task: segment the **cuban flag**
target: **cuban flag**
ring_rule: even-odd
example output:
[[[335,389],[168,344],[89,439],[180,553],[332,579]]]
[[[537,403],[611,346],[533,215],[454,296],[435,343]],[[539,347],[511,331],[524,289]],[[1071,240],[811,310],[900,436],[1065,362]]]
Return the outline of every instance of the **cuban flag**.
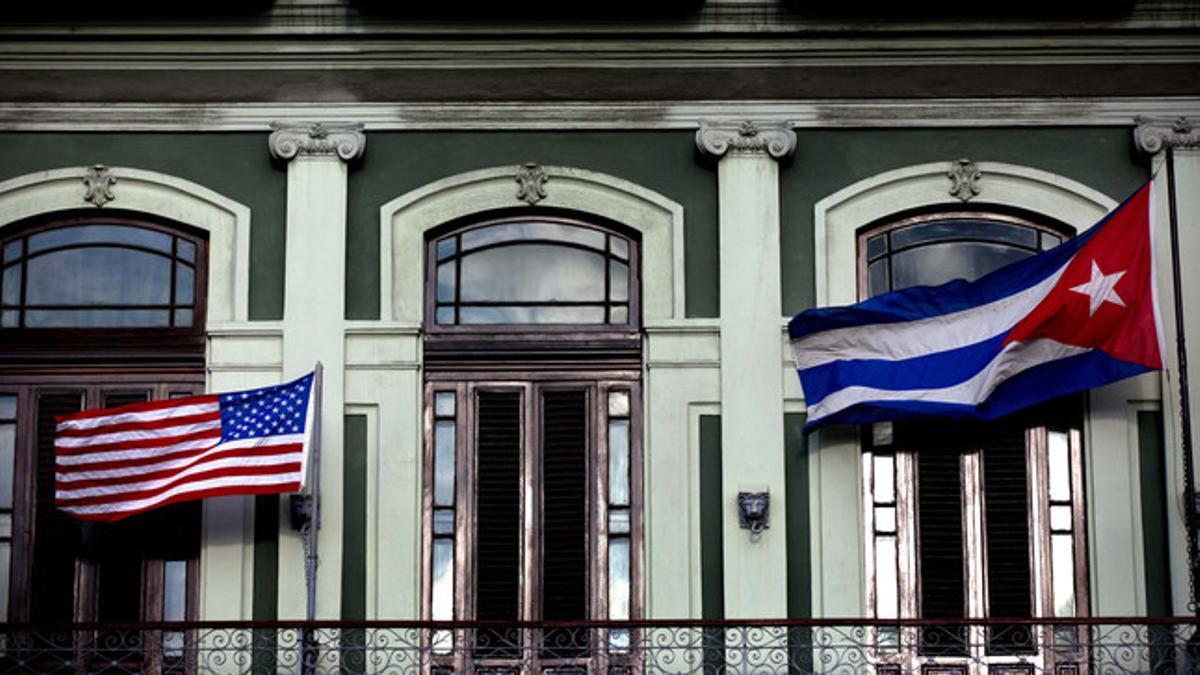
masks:
[[[808,410],[807,430],[829,423],[859,423],[924,416],[991,420],[1040,402],[1162,368],[1162,335],[1155,283],[1151,183],[1146,184],[1096,226],[1058,247],[997,270],[973,282],[957,281],[934,287],[913,287],[877,296],[852,306],[808,310],[792,318],[788,328]]]

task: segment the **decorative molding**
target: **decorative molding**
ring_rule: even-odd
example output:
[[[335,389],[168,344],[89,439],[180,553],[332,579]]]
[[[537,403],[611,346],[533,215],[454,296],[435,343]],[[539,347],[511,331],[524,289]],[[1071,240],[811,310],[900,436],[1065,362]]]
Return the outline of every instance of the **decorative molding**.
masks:
[[[721,158],[728,153],[755,154],[765,153],[776,159],[784,159],[794,151],[796,144],[796,134],[785,124],[761,125],[748,120],[737,124],[712,124],[702,121],[696,135],[696,143],[701,153]]]
[[[460,102],[414,102],[403,104],[370,102],[206,103],[34,103],[0,102],[0,131],[83,131],[146,132],[187,131],[269,131],[273,123],[299,126],[314,118],[343,120],[363,125],[366,131],[400,130],[675,129],[696,130],[700,119],[754,119],[760,123],[800,128],[894,128],[1080,126],[1126,126],[1138,115],[1153,109],[1161,116],[1200,118],[1200,96],[1169,97],[1089,98],[1080,97],[1040,98],[823,99],[674,101],[670,100],[574,102],[518,101],[481,104]]]
[[[518,186],[516,193],[517,200],[523,201],[531,206],[536,204],[547,196],[545,185],[550,179],[541,166],[535,163],[525,163],[519,167],[515,180]]]
[[[964,203],[980,193],[981,189],[978,184],[982,176],[981,172],[973,161],[967,158],[963,158],[951,163],[951,168],[947,173],[947,177],[951,179],[952,185],[949,190],[950,195],[956,197]]]
[[[271,156],[278,160],[289,161],[299,155],[327,156],[334,155],[347,162],[359,159],[365,150],[364,126],[361,122],[348,123],[295,122],[272,122],[271,127],[272,131],[268,142]]]
[[[105,204],[116,199],[112,189],[117,180],[111,169],[101,164],[96,164],[86,169],[82,181],[86,187],[86,191],[83,200],[93,204],[97,207],[101,207]]]
[[[1188,117],[1180,116],[1175,118],[1139,116],[1135,118],[1134,141],[1139,151],[1146,154],[1155,154],[1167,148],[1180,149],[1200,149],[1200,130]]]

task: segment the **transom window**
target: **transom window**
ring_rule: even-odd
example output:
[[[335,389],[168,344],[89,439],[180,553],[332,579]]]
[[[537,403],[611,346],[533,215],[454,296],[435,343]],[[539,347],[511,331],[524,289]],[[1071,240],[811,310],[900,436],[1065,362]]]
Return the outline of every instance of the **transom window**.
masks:
[[[538,215],[503,218],[474,225],[430,241],[428,254],[430,279],[428,299],[433,327],[482,325],[547,325],[628,326],[637,318],[636,249],[630,238],[616,231],[570,219]]]
[[[199,319],[204,249],[204,240],[152,224],[119,217],[60,219],[3,240],[0,279],[0,328],[194,328]]]
[[[1055,246],[1063,241],[1063,232],[1018,216],[996,213],[960,211],[917,215],[872,228],[860,236],[860,271],[866,275],[860,282],[866,297],[911,286],[940,284],[956,279],[976,279],[994,270]]]

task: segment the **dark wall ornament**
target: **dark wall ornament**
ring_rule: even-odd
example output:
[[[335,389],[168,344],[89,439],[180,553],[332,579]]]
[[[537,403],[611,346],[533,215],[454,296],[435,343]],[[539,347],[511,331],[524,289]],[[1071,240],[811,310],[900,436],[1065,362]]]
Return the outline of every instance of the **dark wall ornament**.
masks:
[[[519,167],[514,179],[517,184],[516,198],[532,206],[548,196],[544,185],[548,182],[549,177],[541,166],[535,163],[525,163]]]
[[[115,199],[113,188],[117,180],[111,169],[104,165],[96,164],[87,169],[81,180],[87,188],[82,200],[93,204],[97,207],[101,207],[105,204]]]
[[[756,537],[769,527],[769,492],[739,492],[737,498],[739,526],[744,529],[749,529],[752,537]]]

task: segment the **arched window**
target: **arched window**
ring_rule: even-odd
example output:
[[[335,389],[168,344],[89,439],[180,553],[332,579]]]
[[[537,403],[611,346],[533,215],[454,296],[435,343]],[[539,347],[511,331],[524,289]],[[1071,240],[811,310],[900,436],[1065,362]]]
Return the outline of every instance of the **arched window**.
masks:
[[[425,369],[425,616],[436,620],[557,621],[637,618],[640,614],[641,444],[638,238],[615,223],[542,210],[452,223],[427,239]],[[449,641],[465,638],[449,632],[434,637],[433,651],[451,668],[533,658],[532,671],[598,666],[600,653],[614,665],[628,659],[628,636],[614,630],[600,646],[595,635],[500,628],[475,634],[473,644],[452,649]]]
[[[953,619],[994,617],[1076,616],[1088,613],[1081,437],[1082,406],[1078,397],[1069,397],[990,423],[922,422],[876,423],[867,432],[863,467],[869,568],[868,601],[877,618],[945,619],[946,625],[920,630],[919,651],[924,656],[937,656],[948,665],[1015,656],[1044,660],[1043,667],[1051,668],[1052,652],[1036,653],[1039,642],[1026,627],[995,625],[978,637]],[[939,284],[955,279],[974,280],[998,268],[1056,246],[1073,233],[1067,226],[1031,215],[994,211],[946,211],[899,215],[861,228],[858,233],[859,295],[864,298],[910,286]],[[1046,640],[1070,643],[1073,629],[1066,628]]]
[[[207,244],[204,234],[181,224],[108,209],[40,217],[0,229],[0,531],[10,536],[0,536],[0,582],[7,594],[0,598],[0,610],[9,621],[134,623],[138,621],[195,619],[198,615],[197,591],[200,509],[197,503],[170,506],[114,523],[83,523],[54,509],[54,416],[89,409],[203,393]],[[167,660],[181,655],[183,634],[167,633],[155,648]],[[141,640],[132,634],[114,640]]]

